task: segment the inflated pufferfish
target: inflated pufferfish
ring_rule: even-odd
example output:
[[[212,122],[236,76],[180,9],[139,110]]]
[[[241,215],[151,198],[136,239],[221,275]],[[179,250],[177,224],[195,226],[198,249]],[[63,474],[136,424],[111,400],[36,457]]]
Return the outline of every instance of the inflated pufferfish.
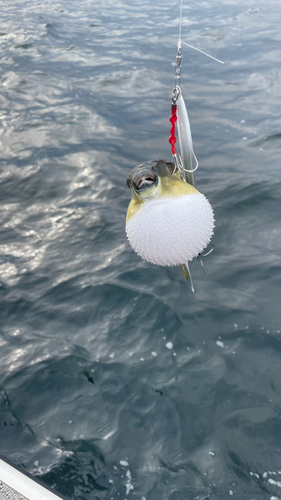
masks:
[[[126,220],[126,232],[130,245],[137,254],[150,263],[163,266],[172,266],[183,265],[185,277],[189,278],[185,265],[204,250],[210,241],[214,226],[214,217],[212,208],[206,197],[193,186],[182,179],[180,172],[174,173],[174,164],[161,160],[151,161],[140,165],[132,170],[128,176],[127,183],[131,190],[133,196],[128,208]]]

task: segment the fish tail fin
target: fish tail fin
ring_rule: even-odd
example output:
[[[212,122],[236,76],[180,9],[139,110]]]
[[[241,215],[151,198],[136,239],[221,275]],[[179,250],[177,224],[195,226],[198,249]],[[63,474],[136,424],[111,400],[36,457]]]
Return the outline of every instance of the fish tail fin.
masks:
[[[190,281],[190,284],[192,292],[195,292],[193,282],[190,271],[188,261],[186,264],[182,264],[183,272],[186,279]]]

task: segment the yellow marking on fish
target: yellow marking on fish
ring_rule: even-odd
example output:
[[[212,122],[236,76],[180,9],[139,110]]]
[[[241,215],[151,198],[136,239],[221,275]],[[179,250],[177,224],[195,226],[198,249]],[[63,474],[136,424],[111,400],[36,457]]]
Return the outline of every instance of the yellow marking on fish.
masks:
[[[130,218],[134,216],[139,210],[143,202],[142,200],[137,200],[134,198],[133,197],[129,204],[127,211],[126,220],[126,224],[130,219]]]
[[[172,198],[176,198],[190,194],[199,194],[198,190],[190,184],[184,181],[173,176],[174,177],[165,177],[161,178],[161,196],[166,197]]]
[[[133,191],[133,197],[130,203],[127,211],[126,222],[130,221],[130,218],[136,215],[140,209],[143,203],[147,201],[152,201],[153,199],[164,198],[177,198],[191,194],[197,194],[200,192],[191,185],[181,179],[180,175],[177,173],[172,176],[158,177],[158,185],[145,190],[139,194]]]

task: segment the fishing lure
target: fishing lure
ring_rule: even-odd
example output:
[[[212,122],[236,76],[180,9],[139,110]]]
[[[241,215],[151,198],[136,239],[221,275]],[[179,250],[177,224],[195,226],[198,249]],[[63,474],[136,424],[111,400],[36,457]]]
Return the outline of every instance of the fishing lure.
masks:
[[[213,234],[214,224],[214,216],[212,208],[209,202],[202,193],[195,188],[194,173],[198,167],[198,162],[194,153],[190,125],[185,104],[180,87],[181,69],[181,17],[175,69],[175,85],[173,90],[170,121],[171,129],[169,140],[172,150],[173,162],[166,162],[162,160],[144,163],[132,170],[127,179],[127,183],[131,190],[133,196],[128,208],[126,220],[126,232],[130,245],[139,256],[151,263],[163,266],[173,266],[182,265],[184,275],[190,282],[193,293],[194,287],[189,268],[189,261],[196,257],[200,256],[209,243]],[[176,148],[176,125],[179,142],[179,157]],[[182,18],[182,2],[181,4],[181,16]]]

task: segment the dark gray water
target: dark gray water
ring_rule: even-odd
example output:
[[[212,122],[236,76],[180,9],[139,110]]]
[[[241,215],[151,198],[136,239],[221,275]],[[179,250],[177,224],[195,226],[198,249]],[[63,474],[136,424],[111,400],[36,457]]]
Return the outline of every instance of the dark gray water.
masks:
[[[189,112],[196,154],[200,164],[196,183],[211,201],[216,215],[215,252],[205,260],[206,276],[197,261],[191,264],[196,291],[193,295],[179,268],[161,268],[147,264],[134,254],[125,239],[124,222],[130,194],[125,182],[128,172],[139,163],[153,158],[170,160],[169,119],[179,12],[179,1],[73,0],[2,0],[1,5],[1,168],[0,187],[1,209],[0,274],[1,284],[0,453],[73,500],[227,500],[276,500],[281,498],[281,382],[280,242],[281,63],[280,1],[184,1],[183,39],[225,61],[224,66],[184,47],[182,88]]]

